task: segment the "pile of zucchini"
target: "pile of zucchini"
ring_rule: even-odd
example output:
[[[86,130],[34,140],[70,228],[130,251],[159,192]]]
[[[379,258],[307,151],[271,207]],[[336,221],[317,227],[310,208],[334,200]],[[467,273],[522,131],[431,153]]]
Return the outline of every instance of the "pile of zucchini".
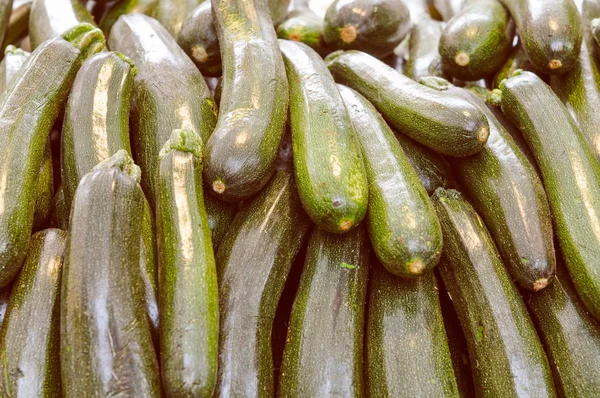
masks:
[[[600,397],[600,0],[0,0],[0,303],[0,395],[8,397],[512,397]]]

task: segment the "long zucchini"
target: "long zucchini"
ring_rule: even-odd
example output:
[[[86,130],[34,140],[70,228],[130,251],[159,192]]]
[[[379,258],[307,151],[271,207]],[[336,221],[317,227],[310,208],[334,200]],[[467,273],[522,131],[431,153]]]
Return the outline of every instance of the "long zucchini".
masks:
[[[34,0],[31,9],[29,19],[29,34],[32,49],[35,49],[45,41],[60,36],[66,31],[76,26],[81,23],[88,23],[94,25],[94,20],[90,14],[79,0]]]
[[[34,213],[32,227],[32,231],[38,231],[46,228],[51,216],[54,197],[53,160],[49,138],[47,141],[44,151],[42,163],[39,170],[35,190],[35,194]]]

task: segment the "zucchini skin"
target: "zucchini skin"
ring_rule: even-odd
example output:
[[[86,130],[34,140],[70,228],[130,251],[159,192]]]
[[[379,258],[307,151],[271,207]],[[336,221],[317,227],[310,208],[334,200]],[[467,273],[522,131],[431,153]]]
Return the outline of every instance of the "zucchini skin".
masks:
[[[14,284],[3,324],[0,330],[0,350],[3,360],[0,364],[0,370],[5,377],[0,378],[0,389],[5,396],[18,397],[36,396],[41,397],[55,397],[61,395],[59,345],[60,293],[62,267],[68,233],[55,229],[47,229],[33,235],[23,268]]]
[[[519,69],[533,72],[543,77],[543,73],[533,66],[523,48],[521,40],[518,43],[513,49],[504,63],[498,70],[494,79],[493,85],[496,89],[502,80],[511,77],[513,73]]]
[[[155,17],[176,40],[182,27],[183,22],[197,6],[203,2],[203,0],[162,0],[158,1],[155,13]]]
[[[576,64],[582,41],[582,25],[581,18],[574,1],[556,0],[546,0],[542,2],[535,0],[500,0],[509,11],[515,22],[523,45],[523,49],[534,66],[547,74],[561,74],[566,72]]]
[[[211,1],[205,0],[193,10],[183,22],[181,29],[177,38],[177,42],[199,69],[203,76],[211,76],[218,77],[222,75],[221,57],[219,43],[214,24]]]
[[[299,195],[305,209],[315,224],[329,232],[336,233],[346,232],[361,222],[366,214],[369,195],[367,177],[356,133],[336,84],[319,55],[308,46],[297,42],[281,40],[279,44],[284,61],[290,86],[290,126],[292,135],[294,168]]]
[[[144,195],[137,182],[129,175],[117,167],[97,169],[86,175],[80,183],[74,199],[70,225],[70,237],[62,280],[60,332],[60,351],[63,396],[68,397],[125,395],[151,397],[159,397],[161,393],[158,364],[144,307],[142,280],[139,271],[141,224]],[[124,150],[114,155],[129,157]]]
[[[4,53],[4,57],[0,63],[0,93],[4,92],[12,79],[14,77],[30,55],[31,54],[12,45],[6,47]]]
[[[126,14],[139,13],[154,17],[158,3],[158,0],[122,0],[115,4],[102,16],[99,26],[108,38],[108,36],[114,24],[120,16]]]
[[[303,7],[295,10],[289,13],[287,19],[276,28],[277,36],[281,39],[303,42],[321,55],[325,55],[327,51],[322,34],[323,24],[323,19],[318,17],[309,7]]]
[[[444,232],[444,255],[439,269],[447,290],[451,296],[466,338],[475,382],[476,395],[483,397],[492,396],[511,397],[515,396],[552,397],[556,395],[548,361],[521,296],[506,271],[489,232],[471,205],[463,199],[457,191],[439,188],[433,196],[433,201]]]
[[[62,186],[61,184],[56,191],[53,200],[52,212],[50,220],[50,227],[67,231],[69,227],[69,211],[66,206]]]
[[[473,105],[466,100],[420,85],[368,54],[356,51],[331,53],[325,60],[328,67],[337,82],[354,89],[371,101],[392,126],[416,141],[440,153],[458,157],[471,155],[481,151],[487,140],[489,132],[489,126],[485,115]]]
[[[0,217],[0,287],[5,286],[16,274],[26,253],[28,241],[32,230],[36,184],[51,128],[61,109],[75,75],[81,64],[89,54],[100,50],[104,45],[104,39],[100,31],[87,24],[81,24],[59,37],[45,43],[31,55],[9,85],[6,92],[0,99],[0,149],[0,198],[2,210]]]
[[[309,240],[304,268],[290,317],[289,326],[281,368],[278,395],[282,397],[332,397],[336,396],[363,397],[363,334],[369,264],[369,251],[368,236],[364,228],[360,227],[346,234],[337,235],[315,228]]]
[[[379,264],[375,264],[372,269],[367,326],[367,373],[368,395],[374,397],[427,396],[459,397],[441,310],[436,278],[433,271],[413,280],[404,279],[390,274]]]
[[[398,276],[411,277],[418,276],[436,266],[440,258],[442,247],[442,231],[428,194],[424,188],[392,131],[374,107],[363,97],[355,91],[339,84],[338,88],[346,106],[361,146],[369,183],[369,199],[367,220],[369,236],[376,255],[388,271]]]
[[[425,16],[415,23],[410,33],[409,44],[409,53],[408,60],[405,65],[404,74],[413,80],[418,81],[422,77],[433,75],[442,77],[443,73],[441,66],[441,57],[438,49],[440,40],[445,24],[442,22],[435,20],[428,16]]]
[[[142,170],[142,186],[152,207],[155,207],[156,187],[155,180],[157,173],[159,152],[174,129],[192,129],[206,142],[216,123],[216,106],[204,79],[193,63],[164,28],[156,20],[141,14],[122,15],[112,28],[109,43],[111,49],[122,53],[131,58],[138,71],[135,80],[130,115],[130,133],[133,152]]]
[[[217,378],[219,315],[216,268],[209,225],[204,205],[202,186],[201,157],[202,146],[200,137],[191,130],[175,130],[161,151],[157,181],[159,192],[157,199],[157,233],[159,260],[160,355],[163,388],[168,397],[212,396]]]
[[[51,216],[54,196],[53,160],[50,143],[49,138],[44,150],[43,159],[40,167],[35,189],[36,194],[35,195],[34,212],[32,228],[33,231],[39,231],[47,227],[47,225]]]
[[[204,195],[204,204],[206,211],[211,232],[211,238],[214,250],[216,250],[229,228],[235,216],[237,209],[237,205],[223,202],[209,195]]]
[[[600,274],[596,271],[600,263],[600,236],[597,232],[597,227],[600,223],[600,166],[576,124],[561,101],[541,79],[531,72],[523,72],[500,83],[502,111],[522,132],[532,151],[539,166],[552,213],[556,234],[566,263],[576,288],[586,306],[596,318],[600,318]],[[565,159],[559,163],[555,159]]]
[[[267,184],[275,169],[278,148],[284,132],[289,100],[288,85],[284,66],[266,0],[214,0],[212,4],[216,30],[220,45],[223,68],[223,85],[220,104],[220,112],[216,128],[206,145],[204,172],[204,180],[212,189],[212,193],[225,201],[236,202],[249,198],[258,192]]]
[[[257,197],[245,203],[237,214],[232,225],[219,246],[216,256],[219,284],[220,315],[221,313],[218,382],[215,397],[239,396],[252,397],[271,397],[274,393],[271,342],[272,323],[286,279],[294,259],[310,229],[311,223],[304,212],[296,191],[293,174],[287,171],[278,171],[269,184]]]
[[[45,41],[60,36],[67,30],[76,26],[81,23],[88,23],[95,26],[93,18],[79,0],[34,0],[31,8],[29,20],[29,33],[31,44],[31,48],[35,49]]]

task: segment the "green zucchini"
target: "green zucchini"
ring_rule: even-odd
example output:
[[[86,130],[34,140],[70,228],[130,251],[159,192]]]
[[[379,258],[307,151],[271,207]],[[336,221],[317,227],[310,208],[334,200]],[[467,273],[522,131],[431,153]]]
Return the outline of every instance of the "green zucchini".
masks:
[[[112,50],[121,52],[132,59],[138,70],[135,80],[130,116],[131,142],[134,155],[142,169],[142,186],[151,205],[155,206],[156,188],[155,180],[157,173],[159,152],[174,129],[190,129],[201,136],[205,143],[216,124],[216,107],[206,83],[193,63],[170,35],[156,20],[141,14],[130,14],[121,16],[111,30],[109,45]]]
[[[57,38],[46,42],[31,55],[11,82],[5,94],[0,97],[0,120],[5,120],[0,125],[0,210],[0,287],[5,286],[16,274],[26,253],[33,222],[36,184],[50,130],[60,111],[72,82],[82,62],[89,56],[104,47],[104,40],[101,31],[88,24],[81,24]]]
[[[121,0],[110,7],[100,20],[99,26],[108,37],[114,23],[118,20],[120,16],[126,14],[139,13],[154,17],[158,3],[158,0]]]
[[[11,11],[7,29],[2,46],[6,47],[10,44],[15,44],[18,40],[23,38],[27,34],[30,14],[33,0],[13,0],[12,11]]]
[[[49,229],[33,234],[27,256],[22,270],[14,284],[4,320],[0,329],[0,354],[3,359],[0,363],[0,390],[3,396],[12,397],[26,396],[47,397],[56,397],[61,395],[59,318],[60,320],[60,289],[63,261],[67,237],[66,232],[55,229]]]
[[[145,301],[148,321],[150,325],[153,338],[156,343],[158,343],[159,326],[158,291],[158,271],[157,246],[154,214],[147,200],[144,197],[141,232],[140,247],[140,260],[139,267],[143,284]]]
[[[119,150],[115,155],[99,164],[81,180],[74,199],[70,225],[70,235],[62,281],[60,323],[60,362],[64,397],[107,396],[161,397],[159,369],[144,306],[142,279],[139,272],[140,243],[144,195],[138,183],[141,172],[125,150]]]
[[[219,278],[220,320],[219,365],[216,397],[244,396],[249,397],[272,397],[274,393],[271,345],[271,330],[278,302],[284,287],[287,276],[296,255],[311,225],[303,210],[296,191],[293,174],[287,171],[278,171],[269,184],[258,196],[245,203],[237,214],[230,228],[219,246],[216,256]]]
[[[441,68],[441,58],[438,50],[440,38],[444,28],[444,23],[435,20],[430,17],[423,17],[419,22],[414,25],[410,33],[408,60],[405,67],[404,74],[417,82],[419,78],[432,75],[437,76],[442,76],[443,72]]]
[[[319,18],[314,12],[307,7],[295,11],[282,23],[277,28],[277,34],[280,39],[283,39],[302,42],[307,45],[320,54],[324,55],[326,51],[324,40],[322,35],[323,25],[323,19]]]
[[[31,8],[29,22],[29,34],[32,49],[35,49],[47,40],[60,36],[66,31],[76,26],[81,23],[88,23],[94,25],[94,20],[90,14],[79,0],[34,0]]]
[[[155,13],[155,17],[176,40],[177,38],[182,26],[183,22],[203,0],[159,0],[157,6]]]
[[[458,157],[471,155],[481,151],[487,140],[489,133],[489,126],[485,115],[468,101],[424,86],[402,75],[370,55],[356,51],[335,52],[326,57],[326,62],[336,81],[356,90],[372,102],[392,126],[416,141],[440,153]]]
[[[367,375],[368,395],[374,397],[422,396],[427,397],[459,397],[458,390],[455,378],[441,310],[438,289],[434,273],[428,273],[419,278],[412,280],[403,279],[388,273],[381,265],[377,264],[373,267],[369,298],[369,307],[367,325]]]
[[[504,397],[522,396],[537,397],[552,397],[556,395],[548,361],[524,303],[517,289],[510,279],[492,239],[483,222],[468,202],[463,199],[457,191],[439,188],[433,196],[434,205],[439,216],[444,234],[444,249],[443,260],[440,265],[440,272],[446,287],[451,296],[466,338],[473,371],[476,392],[477,396]]]
[[[294,154],[293,158],[297,184],[301,200],[309,216],[320,227],[332,233],[346,232],[361,222],[367,212],[368,192],[367,177],[361,155],[361,150],[352,124],[342,98],[334,81],[322,60],[316,52],[306,45],[297,42],[281,40],[279,45],[284,61],[290,86],[290,123]]]
[[[278,148],[284,131],[289,99],[288,86],[284,67],[266,0],[216,0],[212,3],[216,29],[221,49],[223,68],[223,85],[220,111],[216,129],[206,144],[204,178],[216,196],[226,201],[239,201],[249,198],[261,190],[267,183],[275,169]]]
[[[439,44],[439,52],[441,56],[443,70],[455,78],[467,81],[478,80],[492,75],[501,67],[511,51],[513,39],[515,34],[515,26],[508,12],[498,0],[477,0],[467,6],[449,20],[441,36]]]
[[[34,232],[46,228],[51,216],[54,197],[53,163],[53,160],[49,138],[48,140],[44,150],[43,159],[38,174],[37,181],[35,184],[34,214],[33,218],[32,229]]]
[[[211,238],[214,250],[216,250],[231,224],[235,215],[237,209],[237,205],[223,202],[218,200],[210,195],[204,195],[204,203],[206,210],[209,225],[211,232]]]
[[[367,221],[369,235],[376,255],[388,271],[398,276],[411,277],[417,276],[437,265],[442,250],[442,232],[430,199],[394,134],[373,106],[363,97],[355,91],[339,84],[338,87],[361,145],[369,184],[369,199]]]
[[[546,74],[561,74],[566,72],[577,63],[582,41],[582,25],[581,18],[574,1],[570,0],[500,0],[509,11],[516,24],[524,50],[533,65]]]
[[[568,268],[577,290],[587,307],[596,317],[600,319],[600,274],[598,270],[600,263],[600,166],[572,117],[559,99],[541,79],[531,72],[522,72],[500,83],[502,111],[522,132],[537,161],[552,212],[556,234]]]
[[[66,206],[64,198],[64,193],[61,184],[56,191],[53,200],[52,212],[50,220],[50,227],[59,229],[67,231],[69,227],[69,211]]]
[[[392,53],[395,47],[399,44],[409,31],[411,26],[409,10],[402,0],[335,0],[329,7],[325,16],[323,28],[323,36],[326,43],[331,49],[356,50],[364,51],[379,58],[384,58]]]
[[[511,77],[514,72],[519,69],[533,72],[543,77],[543,74],[532,64],[524,50],[520,39],[518,43],[513,49],[511,53],[503,64],[498,70],[494,78],[493,87],[497,88],[502,80]]]
[[[0,63],[0,93],[4,92],[12,79],[17,73],[30,55],[29,53],[12,45],[9,45],[4,52],[4,57]]]
[[[361,396],[364,387],[363,372],[363,334],[369,264],[369,251],[368,236],[362,227],[344,235],[331,234],[317,228],[313,230],[308,244],[307,255],[298,290],[291,313],[281,368],[278,395],[282,397],[296,397],[339,396],[354,397]]]

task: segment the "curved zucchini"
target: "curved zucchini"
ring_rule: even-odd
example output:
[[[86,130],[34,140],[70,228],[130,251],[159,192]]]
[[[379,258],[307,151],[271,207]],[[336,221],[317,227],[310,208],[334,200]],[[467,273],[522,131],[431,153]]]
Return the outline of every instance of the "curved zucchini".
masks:
[[[190,13],[188,17],[184,20],[177,38],[177,42],[199,69],[203,76],[220,76],[222,72],[220,48],[218,39],[214,24],[211,2],[205,0]]]
[[[511,53],[503,64],[498,70],[494,78],[493,86],[497,88],[502,80],[511,77],[514,72],[520,69],[530,71],[542,76],[544,75],[532,64],[524,50],[520,39],[518,43],[513,49]]]
[[[216,107],[206,83],[197,68],[166,30],[156,20],[141,14],[122,15],[112,28],[109,43],[111,49],[122,53],[131,58],[138,71],[135,80],[131,108],[130,123],[133,153],[142,170],[142,186],[151,205],[155,206],[156,188],[155,180],[157,173],[159,152],[174,129],[190,129],[202,137],[202,142],[206,142],[216,123]]]
[[[272,397],[274,393],[271,345],[271,330],[277,306],[293,261],[311,225],[303,209],[297,194],[292,172],[278,171],[269,184],[259,195],[243,205],[220,245],[216,255],[219,277],[220,322],[218,382],[215,396],[224,398],[234,396],[259,397]]]
[[[398,276],[415,277],[436,266],[440,258],[442,247],[442,232],[430,199],[394,134],[373,106],[363,97],[352,89],[339,85],[339,90],[361,145],[369,183],[369,198],[367,222],[369,235],[376,255],[388,271]]]
[[[26,36],[28,32],[28,28],[30,13],[33,1],[31,0],[15,0],[12,5],[12,9],[8,23],[8,27],[2,45],[4,47],[15,43]]]
[[[577,290],[587,307],[596,317],[600,319],[600,274],[598,270],[600,263],[600,185],[600,166],[576,124],[561,101],[544,82],[534,74],[529,72],[523,72],[500,83],[502,109],[504,114],[519,127],[533,152],[541,171],[542,177],[552,212],[556,234],[568,268]]]
[[[53,161],[49,138],[44,150],[43,159],[38,174],[37,181],[35,184],[35,194],[34,213],[32,227],[32,231],[38,231],[44,229],[47,225],[51,216],[54,197]]]
[[[416,141],[440,153],[458,157],[471,155],[481,151],[488,138],[489,126],[485,115],[468,101],[424,86],[400,74],[390,67],[368,54],[356,51],[335,52],[326,57],[326,62],[336,81],[354,89],[371,101],[392,126]]]
[[[444,29],[444,23],[435,20],[428,16],[422,18],[419,22],[414,25],[410,33],[409,44],[409,55],[405,67],[404,74],[417,82],[419,78],[432,75],[437,76],[442,76],[443,74],[441,67],[441,57],[438,49],[441,36]]]
[[[50,220],[50,227],[68,231],[69,225],[69,212],[66,206],[64,199],[64,193],[62,189],[62,185],[60,185],[56,191],[53,200],[52,212]]]
[[[4,92],[8,86],[11,80],[17,73],[31,54],[12,45],[9,45],[4,52],[4,57],[0,63],[0,93]]]
[[[60,289],[62,268],[67,236],[66,232],[55,229],[49,229],[33,234],[27,256],[22,270],[14,284],[4,320],[0,329],[0,352],[3,359],[0,363],[0,373],[5,376],[0,378],[0,391],[6,396],[16,397],[23,396],[53,397],[61,395],[59,345],[60,337]]]
[[[66,32],[62,36],[46,42],[31,55],[11,82],[5,94],[0,97],[0,125],[0,207],[0,286],[5,286],[16,274],[26,253],[28,241],[31,233],[33,221],[36,184],[51,128],[61,109],[75,75],[81,64],[88,56],[100,50],[105,44],[101,31],[88,24],[82,24]]]
[[[363,395],[363,334],[369,264],[369,247],[367,234],[362,227],[344,235],[331,234],[317,228],[313,230],[308,246],[304,268],[292,310],[280,374],[279,397],[310,397],[339,396],[354,397]]]
[[[62,281],[60,331],[60,353],[63,395],[67,397],[131,395],[129,396],[159,397],[161,393],[158,363],[154,349],[144,306],[142,279],[139,272],[140,239],[144,195],[138,184],[140,171],[125,150],[121,150],[97,166],[81,180],[73,204],[70,227],[70,241],[66,256]]]
[[[204,195],[204,203],[206,210],[209,225],[211,232],[211,238],[214,250],[216,250],[229,228],[234,218],[237,209],[237,205],[223,202],[218,200],[210,195]]]
[[[100,20],[99,26],[105,34],[108,37],[114,23],[118,20],[120,16],[126,14],[139,13],[154,17],[158,3],[158,0],[122,0],[110,7]]]
[[[294,11],[285,21],[278,26],[276,31],[279,38],[289,40],[302,42],[307,45],[320,54],[325,54],[326,50],[324,40],[322,35],[323,25],[323,19],[319,18],[313,11],[306,7]]]
[[[299,194],[307,213],[318,226],[332,233],[344,233],[360,223],[366,214],[368,198],[368,186],[367,177],[361,155],[361,150],[352,124],[342,98],[334,81],[322,60],[316,52],[302,43],[280,40],[280,47],[290,84],[290,122],[294,154],[294,167]]]
[[[494,396],[511,397],[515,396],[552,397],[556,395],[548,361],[521,296],[511,280],[494,245],[493,240],[482,221],[470,204],[463,199],[457,191],[439,188],[433,196],[434,205],[439,216],[444,234],[444,258],[440,265],[440,273],[452,299],[467,340],[477,396]]]
[[[524,50],[533,65],[545,73],[550,74],[561,74],[566,72],[577,63],[582,41],[582,25],[581,18],[574,1],[570,0],[500,0],[509,11],[516,24]]]
[[[159,0],[157,6],[155,13],[155,17],[176,40],[182,27],[183,22],[203,0]]]
[[[88,23],[94,25],[94,20],[90,14],[79,0],[34,0],[31,8],[29,20],[29,35],[32,49],[35,49],[44,42],[50,39],[60,36],[66,31],[76,26],[81,23]]]

